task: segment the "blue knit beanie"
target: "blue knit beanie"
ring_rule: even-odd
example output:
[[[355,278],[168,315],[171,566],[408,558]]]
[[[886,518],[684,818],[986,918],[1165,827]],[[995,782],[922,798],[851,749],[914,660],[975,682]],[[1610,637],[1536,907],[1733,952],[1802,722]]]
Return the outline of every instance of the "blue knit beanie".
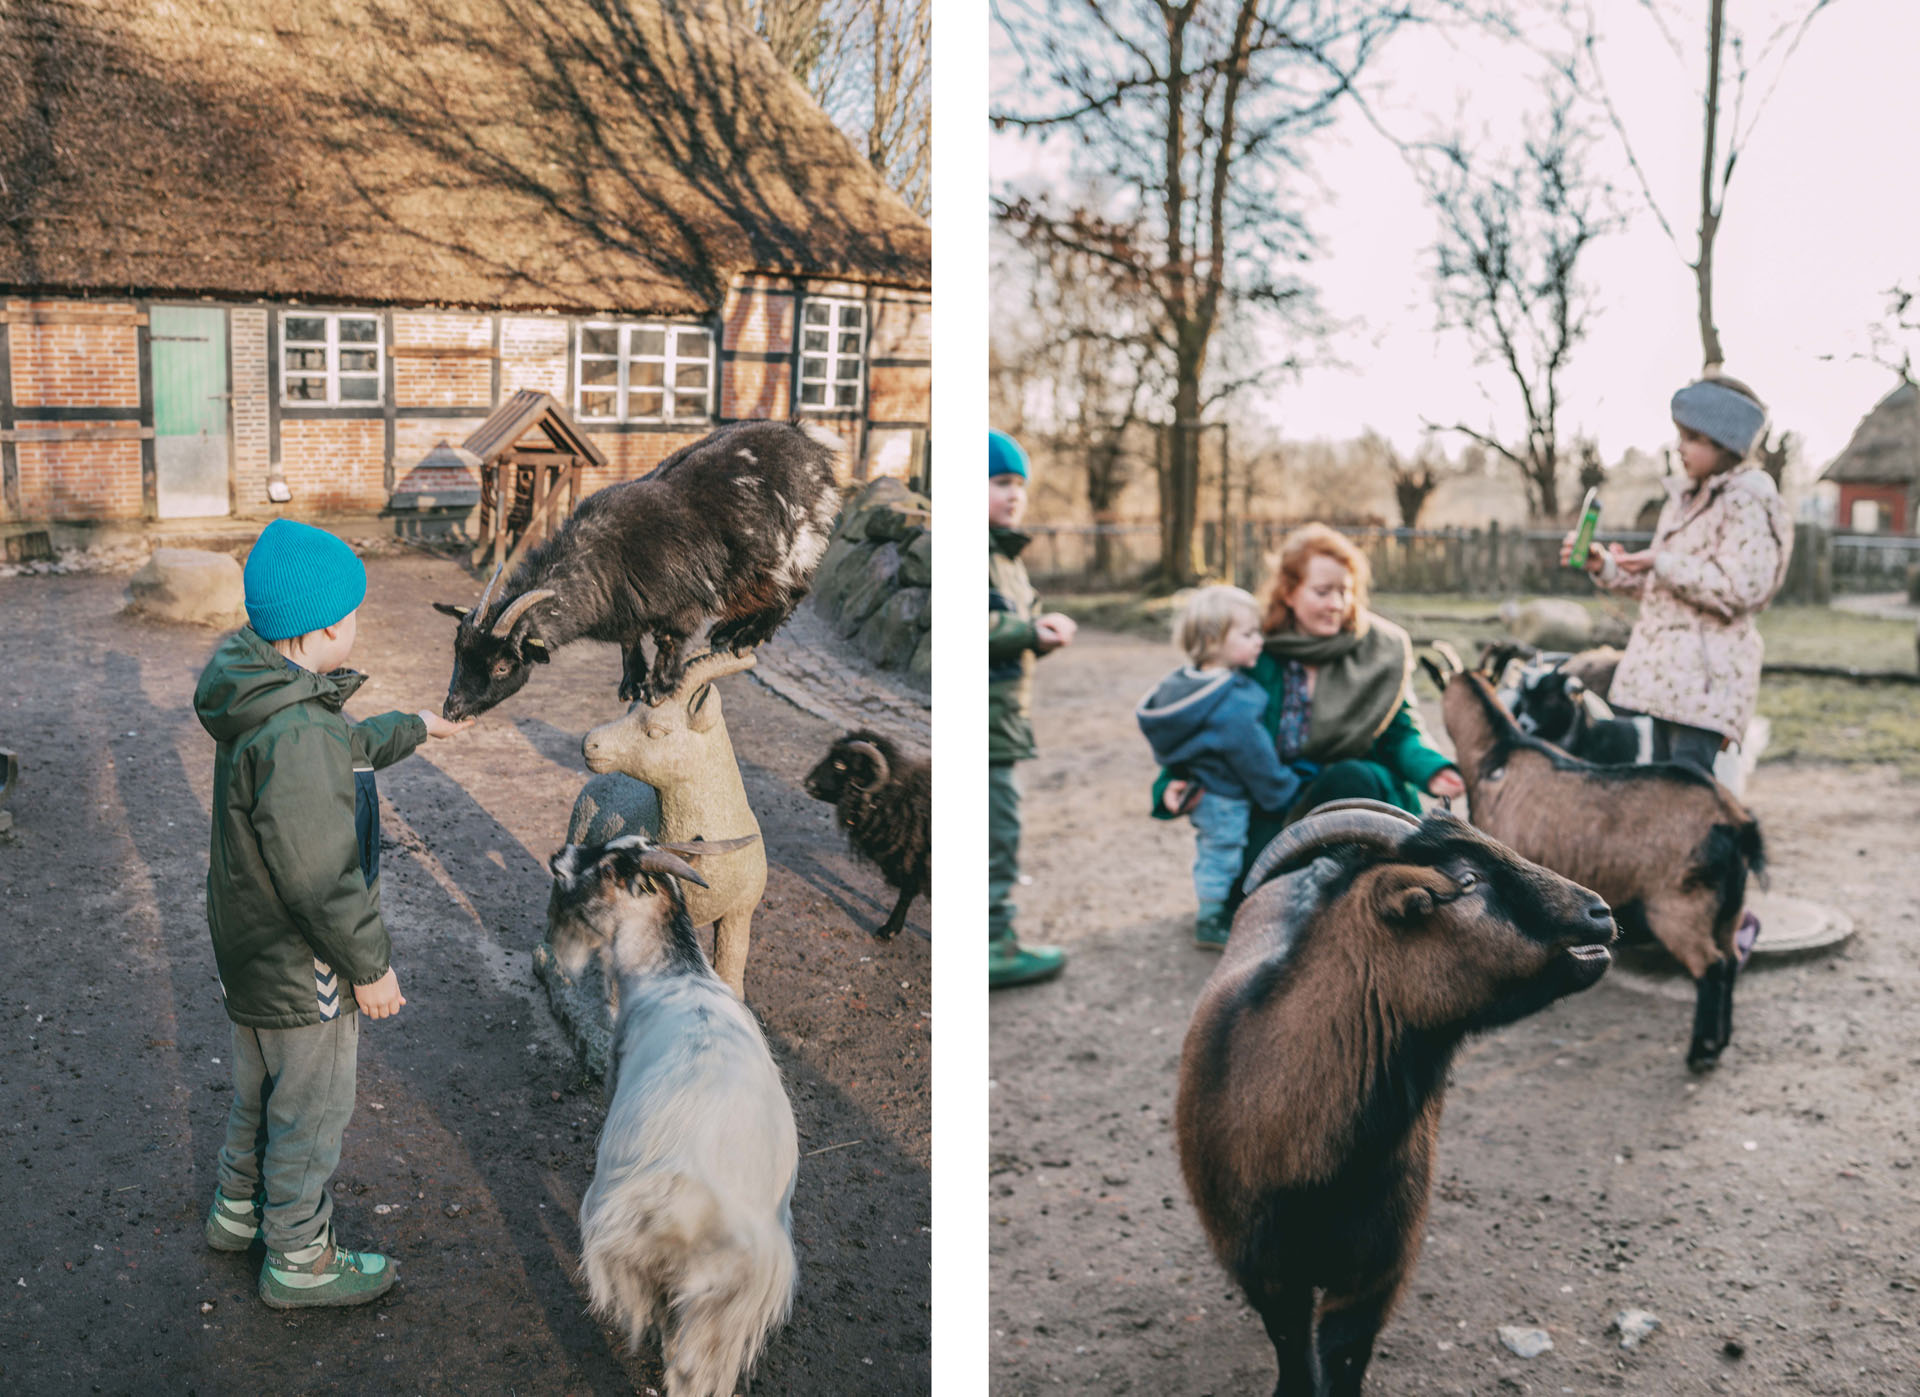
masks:
[[[243,574],[246,612],[253,629],[268,641],[297,637],[336,624],[360,605],[367,591],[364,566],[344,541],[319,528],[282,517],[265,527],[246,559]]]
[[[1709,378],[1691,383],[1675,393],[1671,401],[1671,415],[1677,425],[1698,433],[1744,460],[1752,450],[1766,424],[1766,409],[1754,397],[1723,381]]]
[[[1030,480],[1030,468],[1027,453],[1011,436],[996,430],[989,430],[989,477],[1012,474]]]

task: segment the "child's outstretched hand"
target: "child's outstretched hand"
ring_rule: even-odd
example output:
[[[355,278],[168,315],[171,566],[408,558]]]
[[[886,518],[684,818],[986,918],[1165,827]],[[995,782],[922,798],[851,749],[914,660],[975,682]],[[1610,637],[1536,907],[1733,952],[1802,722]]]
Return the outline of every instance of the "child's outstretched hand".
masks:
[[[368,1018],[377,1020],[397,1014],[406,1002],[399,989],[396,973],[391,967],[381,979],[369,985],[354,985],[354,994],[361,1010]]]
[[[1039,616],[1035,622],[1035,630],[1040,652],[1044,654],[1072,643],[1077,630],[1077,622],[1063,613],[1054,612]]]
[[[428,738],[443,739],[453,737],[469,729],[478,720],[470,718],[455,723],[430,710],[419,710],[418,715],[425,722]]]

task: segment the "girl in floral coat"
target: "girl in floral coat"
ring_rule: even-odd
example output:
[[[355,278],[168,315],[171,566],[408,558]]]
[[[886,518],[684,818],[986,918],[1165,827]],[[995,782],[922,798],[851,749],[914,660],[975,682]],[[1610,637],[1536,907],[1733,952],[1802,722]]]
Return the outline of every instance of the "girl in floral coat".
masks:
[[[1648,548],[1640,553],[1593,545],[1584,565],[1600,587],[1639,599],[1639,616],[1608,696],[1615,709],[1653,718],[1653,759],[1690,764],[1709,774],[1719,749],[1742,741],[1756,708],[1764,645],[1753,618],[1766,607],[1785,580],[1793,538],[1792,524],[1773,480],[1748,459],[1766,424],[1765,408],[1749,388],[1730,378],[1710,377],[1681,388],[1671,400],[1684,478],[1668,480],[1669,495]],[[1744,951],[1758,931],[1750,912],[1740,928]],[[1572,534],[1562,547],[1563,562],[1572,553]]]

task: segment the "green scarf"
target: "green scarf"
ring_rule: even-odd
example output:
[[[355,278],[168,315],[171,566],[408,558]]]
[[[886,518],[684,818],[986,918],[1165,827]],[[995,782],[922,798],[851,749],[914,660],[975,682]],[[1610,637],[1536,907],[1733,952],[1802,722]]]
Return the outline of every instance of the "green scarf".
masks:
[[[1336,760],[1365,756],[1398,711],[1405,696],[1412,669],[1411,643],[1405,630],[1377,615],[1362,611],[1353,630],[1326,637],[1310,636],[1293,630],[1271,632],[1265,637],[1264,650],[1280,661],[1295,661],[1318,668],[1311,706],[1308,756],[1324,765]]]

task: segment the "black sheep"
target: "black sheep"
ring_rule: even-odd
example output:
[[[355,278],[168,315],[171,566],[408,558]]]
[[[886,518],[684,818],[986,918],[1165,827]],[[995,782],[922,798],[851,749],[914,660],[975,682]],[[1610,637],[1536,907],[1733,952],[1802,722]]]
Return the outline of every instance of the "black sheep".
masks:
[[[619,643],[625,658],[619,697],[656,705],[674,692],[686,670],[685,644],[710,620],[712,650],[744,652],[766,642],[804,596],[827,545],[839,503],[835,474],[838,442],[820,429],[768,420],[729,425],[667,457],[646,476],[599,490],[581,503],[554,537],[531,550],[494,602],[498,571],[473,609],[435,602],[436,609],[461,619],[454,638],[455,664],[443,712],[452,721],[482,713],[518,691],[551,650],[582,637]],[[651,671],[644,663],[642,641],[650,635],[655,645]]]
[[[929,762],[904,756],[889,738],[864,728],[840,737],[804,780],[807,794],[835,805],[837,822],[846,830],[854,853],[877,867],[899,896],[885,924],[873,933],[881,940],[891,939],[904,924],[908,909],[916,895],[930,894],[930,855],[931,779]]]

